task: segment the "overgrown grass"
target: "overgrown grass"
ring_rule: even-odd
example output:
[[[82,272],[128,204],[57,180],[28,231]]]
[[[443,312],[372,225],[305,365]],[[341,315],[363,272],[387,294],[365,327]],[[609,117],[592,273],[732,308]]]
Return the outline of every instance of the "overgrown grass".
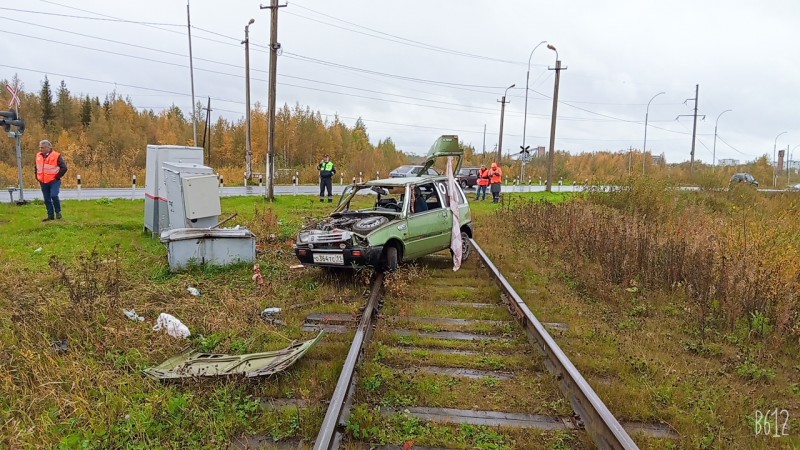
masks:
[[[617,193],[590,193],[567,203],[529,202],[512,209],[476,215],[477,238],[541,321],[566,322],[570,328],[554,337],[618,419],[669,423],[682,437],[672,441],[635,438],[642,448],[796,448],[800,443],[796,430],[780,438],[756,436],[754,425],[755,412],[778,408],[789,411],[789,429],[799,429],[800,398],[792,387],[800,372],[797,355],[798,238],[800,234],[796,195],[759,193],[751,189],[685,192],[651,181],[639,181]]]

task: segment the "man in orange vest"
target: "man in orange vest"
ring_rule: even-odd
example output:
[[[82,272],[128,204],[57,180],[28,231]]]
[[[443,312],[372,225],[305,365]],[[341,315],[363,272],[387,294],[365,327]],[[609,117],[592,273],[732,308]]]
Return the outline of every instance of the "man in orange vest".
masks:
[[[498,203],[500,195],[501,189],[502,175],[502,171],[496,162],[493,162],[489,171],[491,190],[492,195],[494,203]]]
[[[476,195],[476,200],[485,200],[486,195],[486,191],[489,185],[489,181],[490,177],[488,168],[482,164],[478,172],[478,176],[477,183],[478,187]]]
[[[40,183],[41,188],[48,216],[43,221],[50,221],[56,219],[62,219],[60,199],[58,198],[61,184],[61,179],[67,171],[67,166],[62,155],[58,152],[53,151],[52,144],[47,140],[41,140],[39,146],[40,152],[36,154],[35,172],[36,178]]]

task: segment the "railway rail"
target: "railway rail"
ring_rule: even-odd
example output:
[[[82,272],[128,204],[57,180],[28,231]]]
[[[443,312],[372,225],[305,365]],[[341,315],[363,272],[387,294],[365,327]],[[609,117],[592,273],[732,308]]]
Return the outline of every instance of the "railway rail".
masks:
[[[565,329],[566,324],[544,324],[539,321],[499,270],[475,241],[471,240],[472,249],[476,254],[458,274],[448,270],[450,259],[440,258],[442,270],[435,270],[436,277],[421,291],[429,291],[428,299],[403,299],[396,295],[385,296],[384,274],[375,275],[366,307],[357,324],[354,338],[313,449],[337,449],[345,442],[357,444],[358,436],[350,436],[347,428],[354,405],[362,405],[368,410],[379,410],[386,416],[405,414],[418,420],[449,424],[489,425],[507,429],[563,430],[580,435],[588,447],[616,449],[634,449],[638,448],[626,429],[656,437],[671,437],[670,427],[656,424],[620,423],[609,410],[551,336],[547,329]],[[498,411],[492,408],[480,409],[482,399],[474,399],[475,405],[465,406],[466,398],[441,408],[441,394],[435,402],[438,406],[412,405],[419,396],[409,393],[399,401],[384,401],[400,394],[380,391],[379,385],[392,381],[364,369],[364,365],[385,357],[384,352],[395,356],[392,378],[404,379],[406,388],[415,389],[412,376],[427,377],[434,392],[441,387],[435,380],[454,377],[469,380],[484,380],[473,391],[504,382],[505,401],[511,411]],[[310,326],[342,331],[355,323],[345,315],[332,314],[320,316],[308,316]],[[505,371],[470,368],[471,363],[458,363],[453,367],[429,366],[425,361],[449,359],[493,361],[489,368],[502,367]],[[532,344],[541,354],[523,358],[525,368],[509,367],[490,355],[502,353],[518,357],[525,346],[529,352]],[[560,397],[567,400],[571,414],[542,414],[541,403]],[[371,393],[358,389],[365,374],[369,376]],[[427,301],[438,314],[417,314]],[[453,292],[479,292],[477,296],[463,295],[457,299],[449,298]],[[535,362],[537,355],[546,371],[537,371]],[[439,296],[436,289],[450,294]],[[526,389],[539,394],[525,395]]]

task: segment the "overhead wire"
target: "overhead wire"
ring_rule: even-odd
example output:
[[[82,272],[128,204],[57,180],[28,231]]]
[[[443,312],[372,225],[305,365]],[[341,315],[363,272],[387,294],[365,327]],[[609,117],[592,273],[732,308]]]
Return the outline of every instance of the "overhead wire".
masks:
[[[493,86],[475,85],[456,83],[444,82],[411,77],[407,77],[359,68],[354,67],[310,57],[294,53],[283,52],[288,53],[288,57],[347,70],[350,70],[372,74],[378,76],[394,78],[406,81],[418,82],[469,90],[465,88],[472,87],[494,89],[498,89],[501,87]],[[156,25],[170,26],[184,26],[176,24],[163,24],[152,22],[132,21],[78,8],[48,0],[40,0],[40,1],[91,14],[98,15],[116,21],[133,23],[150,27],[182,35],[183,33],[173,30],[165,29],[157,27]],[[641,124],[641,121],[630,120],[599,113],[583,108],[578,107],[567,102],[561,102],[561,103],[588,113],[616,121]],[[226,35],[202,28],[193,26],[192,28],[228,39],[238,41],[238,39]],[[224,42],[208,38],[200,37],[198,38],[227,45],[239,47],[238,45],[228,42]],[[671,130],[653,125],[651,127],[674,133],[685,134],[679,131]],[[301,8],[341,21],[347,22],[304,7]],[[569,118],[560,117],[560,119],[569,120],[592,120],[584,118]],[[213,71],[206,69],[199,69],[211,72],[215,72],[223,75],[236,76],[236,75]],[[218,62],[217,61],[207,60],[209,62],[231,66],[235,65]],[[92,17],[78,16],[73,16],[76,18],[89,19],[97,19]],[[537,91],[531,90],[540,95],[545,99],[549,97]],[[298,88],[313,89],[305,86],[291,85]],[[250,44],[256,47],[267,48],[267,47],[255,44]],[[369,28],[350,23],[352,25],[367,29]],[[344,93],[332,92],[341,95],[353,95]],[[406,39],[398,36],[393,36],[399,39]],[[384,99],[375,99],[383,101],[392,101]],[[597,104],[610,104],[608,103],[601,103],[591,102]],[[383,33],[376,30],[369,30],[379,33]],[[479,55],[463,54],[468,55],[481,57]],[[161,63],[176,65],[173,63],[169,63],[163,62]],[[479,92],[490,93],[485,91],[477,91]],[[420,43],[424,46],[429,44]],[[156,62],[162,62],[156,60],[151,60]],[[398,95],[396,94],[385,94],[388,95]],[[286,75],[281,76],[292,77]],[[120,53],[110,52],[116,54]]]

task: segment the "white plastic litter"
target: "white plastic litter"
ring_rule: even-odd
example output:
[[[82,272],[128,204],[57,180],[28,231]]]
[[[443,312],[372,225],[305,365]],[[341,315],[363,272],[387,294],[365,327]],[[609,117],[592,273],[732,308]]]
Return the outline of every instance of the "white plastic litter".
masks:
[[[43,251],[42,250],[44,249],[41,247],[38,248],[33,251],[36,253]]]
[[[123,312],[125,316],[134,321],[144,321],[144,318],[136,313],[134,309],[128,310],[123,308]]]
[[[279,314],[281,312],[281,308],[275,307],[270,307],[268,308],[267,308],[261,312],[261,316],[266,316]]]
[[[190,285],[187,289],[187,290],[191,295],[196,296],[200,296],[201,294],[199,290],[191,286]]]
[[[161,313],[158,318],[156,324],[153,329],[155,331],[165,329],[170,336],[178,338],[188,338],[191,334],[187,326],[182,323],[178,318],[166,313]]]

